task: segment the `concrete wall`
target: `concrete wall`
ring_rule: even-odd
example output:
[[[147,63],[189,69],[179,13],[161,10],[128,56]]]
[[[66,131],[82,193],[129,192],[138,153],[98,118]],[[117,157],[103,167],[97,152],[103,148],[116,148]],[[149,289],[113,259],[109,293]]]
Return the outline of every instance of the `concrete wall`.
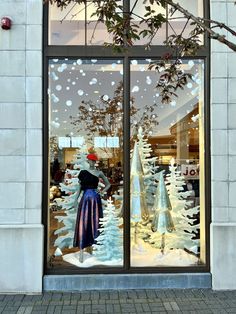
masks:
[[[235,273],[236,257],[235,243],[236,235],[236,53],[216,41],[212,41],[211,101],[211,141],[212,183],[212,213],[211,236],[211,269],[214,289],[236,289],[236,271]],[[236,30],[236,8],[234,1],[222,0],[211,1],[211,18],[223,22]],[[229,34],[228,38],[232,40],[232,38]]]
[[[42,177],[42,67],[42,0],[5,0],[0,2],[0,17],[9,16],[13,22],[12,29],[7,31],[0,29],[0,174],[0,257],[0,292],[40,292],[42,288],[43,238],[43,227],[41,223],[41,215],[42,207],[41,203]]]

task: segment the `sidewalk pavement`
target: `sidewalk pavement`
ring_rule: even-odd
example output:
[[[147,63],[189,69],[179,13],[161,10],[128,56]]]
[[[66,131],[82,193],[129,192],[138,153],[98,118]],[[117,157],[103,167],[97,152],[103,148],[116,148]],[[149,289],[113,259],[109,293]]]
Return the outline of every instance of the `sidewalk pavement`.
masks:
[[[199,313],[203,314],[208,313],[236,313],[236,291],[213,291],[208,289],[168,290],[128,290],[90,291],[68,293],[46,292],[41,295],[6,295],[0,294],[0,314],[11,314],[15,313],[20,314],[42,313],[55,314],[61,313],[66,314],[78,313],[83,314],[98,313],[102,314],[109,313],[127,313],[131,314],[142,313],[162,314],[167,313]]]

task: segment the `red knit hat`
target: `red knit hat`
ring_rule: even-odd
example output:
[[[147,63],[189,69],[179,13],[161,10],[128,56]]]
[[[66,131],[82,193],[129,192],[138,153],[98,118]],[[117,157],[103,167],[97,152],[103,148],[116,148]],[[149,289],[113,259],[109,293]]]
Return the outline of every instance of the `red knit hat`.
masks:
[[[94,154],[88,154],[87,157],[87,159],[95,161],[99,160],[98,159],[98,157]]]

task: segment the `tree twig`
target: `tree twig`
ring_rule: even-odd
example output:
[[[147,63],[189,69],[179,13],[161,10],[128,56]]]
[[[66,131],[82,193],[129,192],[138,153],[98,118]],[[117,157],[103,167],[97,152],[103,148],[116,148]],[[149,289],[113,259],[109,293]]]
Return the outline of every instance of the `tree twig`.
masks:
[[[224,44],[234,51],[236,51],[236,44],[233,43],[226,39],[225,36],[218,33],[214,31],[203,22],[201,18],[195,16],[191,13],[185,9],[177,3],[172,2],[172,0],[165,0],[165,2],[171,6],[176,10],[184,14],[184,16],[192,20],[206,32],[210,35],[211,38],[216,40]]]

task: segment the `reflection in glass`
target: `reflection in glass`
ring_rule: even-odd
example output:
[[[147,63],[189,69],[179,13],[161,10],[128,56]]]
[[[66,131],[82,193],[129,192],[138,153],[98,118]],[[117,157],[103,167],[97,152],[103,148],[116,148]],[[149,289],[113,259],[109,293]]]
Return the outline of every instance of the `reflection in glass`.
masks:
[[[157,34],[153,37],[152,45],[163,45],[163,43],[170,35],[175,34],[181,34],[183,30],[183,37],[188,37],[190,32],[193,30],[194,26],[189,24],[191,24],[191,20],[186,25],[187,19],[183,15],[183,14],[177,11],[173,11],[172,7],[169,4],[165,10],[161,5],[155,3],[151,5],[149,4],[156,14],[161,14],[168,19],[168,22],[163,24],[163,26],[158,30]],[[203,0],[179,0],[178,3],[188,11],[196,16],[203,17]],[[141,23],[141,22],[145,12],[144,8],[145,4],[141,1],[136,2],[135,0],[130,0],[130,8],[133,12],[134,18],[133,22]],[[145,45],[150,38],[146,37],[144,39],[141,35],[141,39],[135,42],[136,45]],[[149,28],[143,23],[139,25],[139,31]],[[202,44],[203,42],[203,35],[199,35],[199,38]]]
[[[135,107],[143,118],[139,120],[131,118],[131,184],[130,189],[131,245],[130,249],[131,257],[131,266],[135,267],[148,266],[192,266],[205,263],[205,229],[204,196],[204,133],[203,92],[204,64],[202,60],[185,60],[180,66],[180,70],[192,74],[192,79],[188,83],[184,90],[177,90],[178,97],[172,100],[170,104],[162,104],[158,92],[155,87],[159,74],[152,70],[148,70],[148,66],[151,60],[131,60],[131,96],[135,101]]]
[[[96,15],[92,16],[96,9],[96,5],[92,1],[88,1],[85,3],[78,3],[72,1],[67,7],[62,10],[55,5],[49,5],[49,45],[102,45],[106,42],[111,42],[111,37],[107,31],[105,25],[101,22],[97,22]]]
[[[137,23],[139,27],[139,29],[138,27],[139,32],[148,28],[148,26],[144,23],[140,24],[145,13],[146,13],[144,9],[145,3],[144,5],[143,1],[138,1],[136,4],[136,0],[130,0],[130,10],[132,10],[133,14],[133,23]],[[164,40],[166,40],[166,34],[167,36],[166,29],[166,24],[164,23],[162,27],[158,30],[157,34],[154,37],[152,41],[153,46],[154,45],[163,45]],[[151,4],[148,3],[152,10],[155,10],[155,14],[162,14],[165,18],[166,16],[166,11],[162,6],[155,3],[151,5]],[[141,38],[134,43],[137,45],[145,45],[149,39],[148,37],[143,38],[141,35]]]
[[[90,267],[123,266],[123,260],[123,122],[123,66],[121,60],[73,59],[50,59],[49,64],[49,146],[50,168],[48,251],[49,257],[49,266],[60,267],[75,267],[86,268]]]
[[[183,36],[187,38],[188,36],[189,38],[190,32],[194,29],[195,25],[191,25],[191,21],[187,21],[186,17],[181,13],[177,11],[176,10],[173,14],[173,9],[169,5],[168,14],[169,19],[168,26],[168,36],[174,34],[180,34],[183,30]],[[178,3],[188,11],[194,15],[199,17],[203,17],[203,0],[179,0]],[[203,35],[199,35],[199,38],[202,45],[203,43]]]

